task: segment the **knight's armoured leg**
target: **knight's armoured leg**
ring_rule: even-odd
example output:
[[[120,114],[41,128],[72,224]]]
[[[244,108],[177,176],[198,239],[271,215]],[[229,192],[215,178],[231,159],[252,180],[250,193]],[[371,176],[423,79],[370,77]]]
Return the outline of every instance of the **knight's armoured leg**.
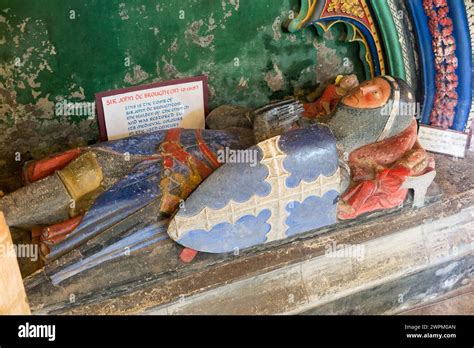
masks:
[[[30,228],[40,225],[51,225],[68,219],[86,207],[92,197],[100,191],[103,175],[93,152],[86,152],[71,162],[66,167],[47,177],[24,187],[0,199],[0,211],[4,212],[8,225],[23,228]]]
[[[160,214],[160,198],[156,200],[112,226],[106,229],[96,236],[77,246],[69,253],[45,266],[45,272],[50,277],[53,284],[58,284],[68,279],[73,278],[86,271],[100,264],[114,262],[120,262],[123,273],[128,273],[123,263],[143,249],[149,250],[148,246],[155,244],[160,246],[164,241],[169,239],[166,233],[167,218]],[[134,270],[134,276],[149,272],[149,267],[153,268],[153,265],[140,264],[140,271]],[[69,246],[67,242],[53,246],[55,255]],[[122,273],[118,272],[114,276],[114,281],[120,281]],[[107,281],[97,281],[105,286],[110,281],[107,277]]]
[[[31,229],[36,226],[46,226],[55,224],[84,213],[90,206],[99,193],[111,186],[118,180],[132,170],[133,166],[143,159],[133,156],[126,158],[120,154],[116,154],[98,149],[87,149],[79,156],[72,150],[60,155],[40,161],[40,165],[29,164],[26,169],[27,178],[31,183],[0,199],[0,211],[4,212],[8,226]],[[62,159],[75,158],[64,167]],[[46,173],[51,175],[37,179]],[[50,174],[53,168],[60,169]],[[48,161],[54,162],[52,167]]]
[[[0,211],[4,212],[7,223],[10,227],[30,228],[37,225],[48,225],[69,218],[69,211],[68,207],[71,202],[71,197],[57,174],[47,177],[32,184],[24,187],[0,199]]]
[[[28,184],[42,179],[53,174],[58,170],[61,170],[73,160],[81,155],[81,148],[76,148],[71,150],[58,154],[50,156],[46,158],[40,160],[29,162],[25,165],[23,172],[23,177],[24,181]]]

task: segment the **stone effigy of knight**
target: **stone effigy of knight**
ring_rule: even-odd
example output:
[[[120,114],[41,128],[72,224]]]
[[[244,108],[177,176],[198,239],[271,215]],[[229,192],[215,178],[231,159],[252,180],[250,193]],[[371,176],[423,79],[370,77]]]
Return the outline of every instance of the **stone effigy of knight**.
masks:
[[[8,226],[32,230],[32,239],[38,242],[45,265],[41,271],[43,278],[53,285],[67,283],[93,270],[107,272],[128,263],[127,269],[121,273],[122,281],[133,279],[135,273],[153,272],[164,259],[178,256],[172,254],[152,256],[161,243],[172,243],[181,253],[179,262],[190,262],[197,253],[227,253],[259,247],[268,243],[288,241],[306,234],[375,212],[400,207],[407,199],[409,190],[414,190],[413,201],[414,206],[423,206],[426,191],[435,176],[434,161],[417,142],[417,122],[410,106],[416,102],[410,87],[402,80],[384,75],[359,84],[354,74],[337,78],[315,102],[303,104],[293,98],[275,102],[254,110],[228,105],[219,107],[209,114],[206,120],[209,129],[170,129],[74,149],[26,164],[24,170],[25,187],[0,198],[0,211],[4,212]],[[145,253],[149,256],[146,263],[126,261]]]

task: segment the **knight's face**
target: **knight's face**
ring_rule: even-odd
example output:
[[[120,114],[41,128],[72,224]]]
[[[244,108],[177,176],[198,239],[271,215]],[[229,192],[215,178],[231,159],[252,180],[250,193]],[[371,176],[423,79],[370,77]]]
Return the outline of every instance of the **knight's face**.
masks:
[[[378,77],[377,78],[364,82],[350,91],[342,100],[342,103],[348,106],[356,108],[375,108],[382,107],[388,100],[391,94],[391,87],[388,81],[382,78]]]

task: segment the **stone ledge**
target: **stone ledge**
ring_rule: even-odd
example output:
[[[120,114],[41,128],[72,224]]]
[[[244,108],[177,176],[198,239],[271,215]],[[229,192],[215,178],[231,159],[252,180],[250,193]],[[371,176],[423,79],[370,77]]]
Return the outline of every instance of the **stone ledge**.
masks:
[[[124,284],[99,293],[90,294],[74,304],[58,304],[51,308],[40,308],[37,313],[80,314],[191,313],[256,314],[279,313],[297,313],[344,297],[375,286],[404,277],[464,256],[472,252],[472,240],[474,205],[474,154],[470,153],[464,161],[436,155],[438,176],[435,181],[443,193],[443,198],[418,210],[407,207],[381,216],[364,219],[341,225],[336,229],[322,231],[282,244],[243,252],[240,256],[200,254],[195,262],[146,279],[138,284]],[[361,261],[345,258],[325,258],[326,247],[334,242],[338,245],[365,245],[366,258]]]
[[[470,234],[474,231],[474,206],[449,217],[365,242],[365,255],[364,259],[320,256],[226,285],[186,299],[169,304],[150,312],[157,314],[294,314],[398,279],[470,254],[472,237]]]

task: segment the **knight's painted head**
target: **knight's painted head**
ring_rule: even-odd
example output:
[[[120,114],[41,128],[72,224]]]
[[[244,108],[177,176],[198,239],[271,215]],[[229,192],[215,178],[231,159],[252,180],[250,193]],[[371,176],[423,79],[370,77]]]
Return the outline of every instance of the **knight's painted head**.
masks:
[[[409,85],[401,79],[389,76],[381,76],[362,83],[348,92],[342,99],[328,123],[340,144],[349,152],[357,148],[398,134],[409,126],[413,120],[415,113],[412,106],[416,104],[415,96]]]
[[[384,77],[377,77],[373,79],[366,81],[349,91],[342,100],[342,103],[350,107],[367,109],[372,108],[377,108],[383,106],[390,98],[392,89],[390,84]]]

